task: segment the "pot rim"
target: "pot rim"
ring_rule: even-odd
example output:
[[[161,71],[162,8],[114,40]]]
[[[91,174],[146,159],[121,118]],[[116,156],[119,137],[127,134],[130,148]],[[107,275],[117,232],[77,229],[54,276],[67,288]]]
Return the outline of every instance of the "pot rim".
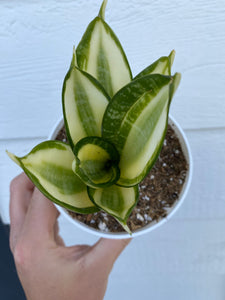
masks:
[[[123,232],[119,233],[120,232],[105,232],[91,227],[71,217],[67,211],[67,210],[54,203],[54,204],[58,210],[66,219],[79,228],[91,234],[93,234],[99,237],[113,239],[123,239],[132,238],[143,235],[157,228],[165,223],[175,214],[182,204],[189,190],[192,178],[193,168],[193,161],[190,146],[186,136],[180,125],[175,120],[170,114],[169,117],[169,123],[173,128],[180,141],[183,152],[187,161],[189,167],[187,172],[185,181],[178,199],[175,202],[172,207],[169,208],[167,212],[168,212],[167,216],[157,221],[152,222],[145,226],[136,230],[135,232],[132,232],[132,236],[127,233]],[[56,123],[49,135],[48,139],[50,140],[56,138],[58,132],[62,127],[64,123],[63,117],[61,117]]]

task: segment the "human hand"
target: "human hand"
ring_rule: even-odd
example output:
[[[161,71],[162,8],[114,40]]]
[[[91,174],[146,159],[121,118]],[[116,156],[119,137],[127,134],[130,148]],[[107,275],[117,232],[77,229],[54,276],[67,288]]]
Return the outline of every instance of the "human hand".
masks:
[[[129,242],[129,240],[120,240],[100,239],[94,246],[80,245],[66,247],[58,233],[58,229],[57,218],[59,214],[53,203],[40,193],[24,173],[22,173],[11,181],[10,192],[10,217],[11,221],[10,238],[10,247],[13,254],[18,274],[28,300],[38,300],[42,299],[49,300],[99,300],[103,299],[107,285],[108,277],[115,261],[119,255]]]

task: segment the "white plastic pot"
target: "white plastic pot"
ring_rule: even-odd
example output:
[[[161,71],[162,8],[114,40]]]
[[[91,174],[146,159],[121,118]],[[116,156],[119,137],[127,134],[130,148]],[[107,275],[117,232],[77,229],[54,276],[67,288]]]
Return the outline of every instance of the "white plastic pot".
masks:
[[[187,139],[183,131],[178,123],[174,119],[171,115],[169,118],[169,124],[171,125],[180,141],[183,152],[188,164],[188,168],[185,181],[184,183],[178,199],[167,211],[168,213],[166,217],[162,219],[157,222],[156,221],[136,230],[136,231],[132,233],[132,238],[145,234],[155,229],[168,221],[174,214],[182,204],[186,196],[189,189],[192,177],[193,164],[192,157],[189,144]],[[73,224],[85,231],[92,234],[96,235],[100,237],[115,239],[131,238],[130,234],[123,232],[120,233],[116,232],[104,232],[93,228],[71,217],[67,211],[67,210],[57,205],[56,206],[61,214]],[[49,136],[49,139],[55,139],[58,133],[62,128],[64,123],[63,118],[57,122]]]

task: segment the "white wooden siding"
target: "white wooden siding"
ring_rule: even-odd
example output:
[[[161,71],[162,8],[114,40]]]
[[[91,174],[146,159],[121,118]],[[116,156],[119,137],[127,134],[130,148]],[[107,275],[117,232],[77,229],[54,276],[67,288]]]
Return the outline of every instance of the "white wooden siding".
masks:
[[[173,48],[177,52],[173,70],[182,72],[182,82],[172,104],[171,113],[184,129],[191,146],[194,162],[193,181],[188,195],[183,205],[174,217],[165,225],[145,236],[135,239],[116,262],[105,299],[143,299],[222,300],[225,296],[225,153],[225,0],[210,1],[206,0],[175,0],[169,2],[165,0],[152,1],[142,0],[109,0],[106,15],[107,20],[120,39],[129,59],[134,75],[160,56],[168,54]],[[0,214],[4,221],[8,223],[9,186],[10,180],[21,171],[5,154],[5,148],[19,155],[27,153],[32,147],[47,137],[51,128],[61,115],[61,89],[63,80],[71,59],[73,44],[77,45],[88,23],[97,14],[101,1],[59,0],[13,0],[0,2]],[[80,243],[94,243],[97,239],[73,227],[62,217],[60,217],[61,232],[67,244]]]

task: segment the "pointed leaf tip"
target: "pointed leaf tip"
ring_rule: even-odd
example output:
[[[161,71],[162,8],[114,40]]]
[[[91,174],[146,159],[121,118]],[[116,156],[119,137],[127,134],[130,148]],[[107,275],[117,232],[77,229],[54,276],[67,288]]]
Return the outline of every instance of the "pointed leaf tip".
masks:
[[[170,102],[171,102],[174,95],[180,83],[181,77],[181,73],[175,73],[175,75],[171,78],[173,79],[170,89]]]
[[[146,68],[139,73],[139,74],[135,76],[134,80],[135,80],[144,76],[152,74],[160,74],[168,76],[169,75],[170,77],[171,73],[171,70],[172,66],[175,56],[175,50],[172,50],[168,56],[163,56],[161,57]]]
[[[128,226],[127,223],[120,222],[117,218],[117,220],[126,232],[131,236],[132,236],[132,232]]]
[[[171,67],[174,61],[175,55],[176,54],[175,50],[172,50],[169,55],[168,58],[169,56],[170,62]]]
[[[128,60],[119,40],[111,28],[104,20],[104,11],[107,1],[103,1],[99,14],[88,26],[76,50],[78,67],[82,70],[88,73],[97,79],[111,97],[120,89],[125,85],[132,80],[132,75]]]
[[[20,161],[17,156],[16,156],[12,153],[7,150],[6,151],[7,155],[11,158],[9,159],[12,159],[16,164],[20,166]]]
[[[77,67],[78,65],[77,64],[76,49],[74,44],[73,49],[73,53],[70,67]]]
[[[99,13],[99,15],[98,16],[104,20],[105,20],[105,12],[106,6],[108,1],[106,0],[104,0],[102,3]]]

